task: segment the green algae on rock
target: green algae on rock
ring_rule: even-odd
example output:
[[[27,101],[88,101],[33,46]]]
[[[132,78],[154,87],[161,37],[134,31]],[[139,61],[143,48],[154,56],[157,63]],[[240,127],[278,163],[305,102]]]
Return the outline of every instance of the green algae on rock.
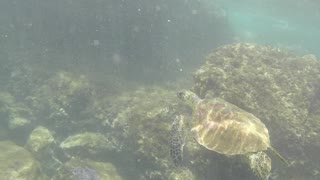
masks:
[[[215,51],[207,56],[206,62],[200,69],[196,71],[194,76],[195,84],[193,88],[201,97],[210,96],[220,97],[249,111],[262,118],[271,128],[278,129],[279,125],[285,129],[291,131],[291,135],[307,134],[304,128],[300,128],[307,118],[309,114],[310,100],[314,96],[317,85],[320,80],[319,74],[320,72],[319,63],[314,56],[308,55],[301,57],[295,56],[281,50],[267,46],[245,43],[224,46],[215,50]]]
[[[314,159],[308,157],[317,157],[317,154],[307,149],[320,147],[320,138],[314,139],[313,135],[320,131],[318,120],[320,105],[319,91],[320,83],[320,65],[315,56],[311,55],[299,56],[289,53],[280,49],[262,45],[247,43],[237,43],[218,48],[211,53],[206,57],[206,61],[194,74],[194,83],[193,90],[201,97],[218,97],[236,105],[260,118],[266,125],[269,130],[273,145],[278,149],[287,157],[294,158],[295,161],[311,162]],[[312,153],[306,156],[300,151],[304,151]]]
[[[256,116],[263,117],[264,121],[278,123],[290,121],[292,126],[298,126],[305,121],[308,115],[308,101],[314,93],[315,87],[319,81],[319,64],[314,56],[310,55],[299,57],[289,54],[285,51],[267,46],[245,43],[224,46],[215,50],[215,51],[207,56],[206,63],[195,72],[194,77],[195,84],[193,88],[200,97],[210,96],[219,97],[250,111],[254,111]],[[277,119],[284,119],[278,122]],[[274,117],[276,115],[281,117]]]
[[[41,164],[41,168],[43,172],[44,173],[48,176],[50,177],[56,173],[57,169],[61,167],[65,161],[69,160],[69,158],[64,152],[56,143],[53,136],[50,131],[46,128],[42,126],[39,126],[33,130],[29,136],[29,137],[25,145],[25,148],[30,151],[33,155],[39,162]]]
[[[20,147],[9,141],[1,141],[0,144],[1,153],[0,154],[0,175],[1,179],[5,179],[24,180],[43,180],[44,178],[40,170],[39,164],[32,156],[29,152],[21,147]]]
[[[30,122],[30,121],[24,118],[20,117],[12,117],[11,119],[10,117],[9,124],[9,129],[13,130],[19,128],[23,127],[31,123]]]
[[[196,180],[196,178],[192,172],[191,173],[190,169],[186,168],[178,168],[180,169],[176,168],[178,169],[173,169],[170,173],[168,177],[168,180]]]
[[[29,136],[29,138],[25,146],[26,148],[27,149],[35,155],[55,141],[50,131],[46,128],[42,126],[39,126],[33,130]]]
[[[0,92],[0,115],[5,118],[7,122],[7,126],[8,126],[10,130],[21,129],[25,128],[27,126],[31,123],[29,119],[32,119],[33,117],[31,110],[24,104],[16,101],[16,100],[10,93],[6,92]]]
[[[113,142],[117,142],[121,154],[117,160],[118,161],[122,161],[127,163],[128,168],[137,167],[138,173],[137,172],[132,176],[137,176],[136,179],[155,179],[160,178],[167,179],[167,178],[171,172],[170,169],[174,166],[169,157],[169,152],[168,141],[172,110],[181,108],[180,103],[176,97],[176,91],[170,89],[157,86],[148,86],[146,87],[141,87],[133,91],[122,92],[119,96],[97,100],[94,107],[96,118],[100,119],[102,124],[109,139],[114,139]],[[133,160],[127,160],[128,158]]]
[[[90,160],[89,159],[83,160],[76,158],[72,158],[71,160],[67,162],[59,169],[58,169],[56,174],[53,178],[53,180],[69,179],[70,180],[77,180],[77,178],[75,177],[83,176],[82,178],[86,177],[89,178],[89,177],[93,180],[121,180],[123,179],[119,174],[116,168],[113,164],[106,162],[98,162]]]
[[[108,151],[112,149],[112,145],[105,136],[99,133],[96,133],[86,132],[84,133],[78,134],[71,136],[70,136],[63,141],[60,145],[61,148],[67,150],[69,154],[70,153],[74,155],[80,155],[89,154],[94,155],[99,153],[102,152]]]
[[[57,131],[59,128],[63,129],[70,126],[73,127],[69,119],[76,120],[80,120],[84,117],[86,112],[86,108],[89,103],[92,91],[92,85],[86,77],[82,75],[78,76],[74,74],[65,72],[58,72],[48,79],[46,83],[42,84],[42,86],[34,90],[34,93],[27,97],[27,101],[33,109],[39,116],[43,118],[43,121],[46,121],[46,125],[49,127],[53,126],[54,127],[58,126]],[[41,110],[39,113],[39,109]]]

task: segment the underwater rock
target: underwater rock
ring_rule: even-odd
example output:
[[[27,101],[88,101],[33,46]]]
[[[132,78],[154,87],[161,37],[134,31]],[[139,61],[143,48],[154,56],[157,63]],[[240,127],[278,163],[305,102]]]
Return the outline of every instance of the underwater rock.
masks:
[[[39,126],[33,130],[29,136],[29,138],[26,143],[25,148],[31,152],[36,159],[40,162],[42,171],[48,176],[50,177],[54,175],[57,170],[58,169],[62,166],[65,161],[69,160],[69,158],[60,147],[56,144],[54,139],[50,131],[46,128],[42,126]]]
[[[320,80],[320,64],[313,55],[307,55],[300,57],[277,48],[255,44],[247,43],[237,43],[218,48],[211,53],[206,57],[206,61],[194,74],[194,83],[193,90],[201,97],[219,97],[253,114],[263,121],[269,130],[271,142],[275,148],[279,150],[282,155],[288,159],[301,160],[312,163],[315,153],[311,149],[320,149],[320,138],[315,139],[312,135],[320,131],[320,127],[317,118],[319,114],[320,104],[319,94]],[[312,155],[301,151],[308,152],[313,152]]]
[[[12,67],[10,74],[10,78],[6,86],[6,88],[14,97],[20,101],[21,99],[22,101],[28,96],[29,96],[44,83],[47,82],[48,72],[48,71],[43,69],[36,65],[35,64],[31,65],[30,62],[20,61],[18,64],[16,61]]]
[[[25,147],[27,149],[35,155],[36,155],[42,150],[54,142],[54,139],[50,131],[46,128],[42,126],[39,126],[32,131],[26,144]]]
[[[9,129],[11,129],[11,130],[23,127],[31,123],[30,122],[30,121],[24,118],[20,117],[12,117],[11,119],[10,117],[9,124]]]
[[[93,169],[90,168],[86,166],[84,167],[76,167],[71,170],[72,173],[76,180],[98,180],[98,176],[97,172]]]
[[[15,103],[10,109],[8,112],[8,119],[7,119],[9,134],[9,138],[13,141],[20,145],[24,145],[27,140],[29,133],[32,131],[34,122],[35,119],[31,110],[23,104],[21,103]]]
[[[39,93],[43,98],[46,97],[51,108],[59,111],[62,107],[68,115],[75,116],[85,109],[88,103],[88,98],[91,94],[91,87],[88,79],[84,76],[79,76],[71,73],[63,72],[59,72],[52,77],[48,80],[49,82],[45,84],[39,89]]]
[[[57,171],[57,173],[53,178],[53,180],[67,179],[74,180],[122,180],[122,178],[117,171],[117,170],[111,163],[105,162],[97,162],[90,160],[82,160],[75,158],[73,158],[69,161]]]
[[[32,122],[29,120],[33,118],[31,110],[25,104],[17,102],[15,98],[10,93],[6,92],[0,92],[0,113],[1,117],[5,117],[4,118],[7,123],[10,130],[13,130],[23,128],[27,126]]]
[[[314,95],[314,91],[320,79],[319,75],[320,69],[320,65],[314,57],[310,55],[301,57],[298,57],[281,50],[267,46],[245,43],[241,43],[224,46],[217,49],[206,57],[206,63],[195,72],[194,77],[195,84],[193,90],[202,97],[209,96],[220,97],[242,108],[250,111],[262,119],[272,127],[279,129],[276,125],[284,126],[287,123],[290,127],[284,128],[287,130],[299,130],[294,133],[305,133],[303,128],[296,129],[307,119],[309,107],[309,100]]]
[[[194,180],[196,179],[192,172],[187,168],[181,168],[177,169],[173,169],[171,173],[169,174],[168,179],[169,180]]]
[[[1,153],[0,154],[0,175],[1,179],[5,179],[7,180],[11,179],[18,180],[43,180],[44,178],[42,174],[41,173],[40,168],[38,163],[32,156],[29,152],[21,147],[20,147],[9,141],[1,141],[0,144]]]
[[[169,147],[169,133],[172,122],[172,115],[175,109],[179,109],[184,108],[176,97],[176,91],[171,89],[154,86],[148,86],[144,87],[140,87],[135,90],[125,92],[113,98],[101,99],[97,100],[95,106],[91,108],[95,111],[96,118],[100,119],[102,124],[101,130],[108,138],[113,140],[120,147],[119,156],[116,160],[118,163],[123,161],[123,165],[129,169],[135,168],[134,173],[127,175],[130,177],[135,177],[135,179],[168,179],[169,171],[174,165],[170,158]]]
[[[76,132],[80,128],[86,127],[84,126],[79,127],[81,123],[77,122],[89,119],[92,115],[86,109],[90,101],[93,91],[93,85],[89,83],[89,81],[86,76],[61,71],[54,74],[50,77],[38,88],[33,90],[33,93],[28,96],[25,100],[28,105],[32,110],[37,118],[37,119],[41,120],[41,124],[55,131],[58,139],[64,138],[69,133]]]
[[[112,145],[107,138],[103,135],[99,133],[84,132],[86,133],[78,134],[74,135],[67,138],[62,142],[61,141],[60,147],[68,151],[68,153],[75,155],[80,155],[88,154],[95,155],[102,152],[106,152],[112,150]]]
[[[23,102],[19,102],[11,93],[4,91],[0,91],[0,116],[2,119],[0,123],[0,127],[1,126],[6,130],[1,132],[6,134],[5,136],[16,143],[20,145],[21,145],[25,143],[32,128],[35,118],[35,117],[31,109]]]

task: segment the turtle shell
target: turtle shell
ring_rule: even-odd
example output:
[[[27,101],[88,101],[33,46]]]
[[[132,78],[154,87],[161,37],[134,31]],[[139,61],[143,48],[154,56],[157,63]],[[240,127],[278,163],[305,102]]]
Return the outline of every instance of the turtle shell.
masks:
[[[270,146],[270,142],[268,130],[264,124],[256,117],[252,114],[245,111],[236,106],[216,97],[215,99],[205,99],[198,102],[195,107],[193,114],[192,128],[191,131],[194,132],[197,142],[208,149],[219,153],[228,155],[243,154],[266,150]]]

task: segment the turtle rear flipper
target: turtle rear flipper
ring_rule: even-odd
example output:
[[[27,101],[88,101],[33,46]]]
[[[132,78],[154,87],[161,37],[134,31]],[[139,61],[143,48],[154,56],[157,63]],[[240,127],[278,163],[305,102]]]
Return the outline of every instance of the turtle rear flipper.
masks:
[[[182,164],[183,158],[183,148],[185,144],[185,136],[183,130],[183,117],[180,115],[175,115],[173,121],[170,132],[169,141],[170,155],[173,161],[176,166],[180,166]]]

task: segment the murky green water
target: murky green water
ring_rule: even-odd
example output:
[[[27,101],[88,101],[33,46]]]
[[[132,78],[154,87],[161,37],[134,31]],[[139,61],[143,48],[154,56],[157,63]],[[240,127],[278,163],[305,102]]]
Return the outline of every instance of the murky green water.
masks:
[[[300,1],[246,0],[242,1],[200,0],[196,1],[182,0],[91,0],[58,0],[54,1],[32,0],[2,0],[0,6],[0,179],[29,180],[117,180],[252,180],[259,179],[282,180],[320,180],[320,125],[320,65],[319,61],[320,3],[310,0]],[[177,91],[190,90],[202,99],[212,103],[214,98],[219,98],[240,108],[241,112],[227,106],[221,110],[221,104],[191,106],[177,98]],[[269,143],[290,165],[285,164],[270,151],[253,147],[261,147],[260,138],[251,138],[262,133]],[[240,147],[252,149],[250,153],[229,156],[227,152]],[[242,112],[251,114],[260,120],[262,125],[258,127],[248,122],[254,119]],[[208,148],[209,142],[216,142],[215,147],[225,144],[217,153],[214,148]]]

